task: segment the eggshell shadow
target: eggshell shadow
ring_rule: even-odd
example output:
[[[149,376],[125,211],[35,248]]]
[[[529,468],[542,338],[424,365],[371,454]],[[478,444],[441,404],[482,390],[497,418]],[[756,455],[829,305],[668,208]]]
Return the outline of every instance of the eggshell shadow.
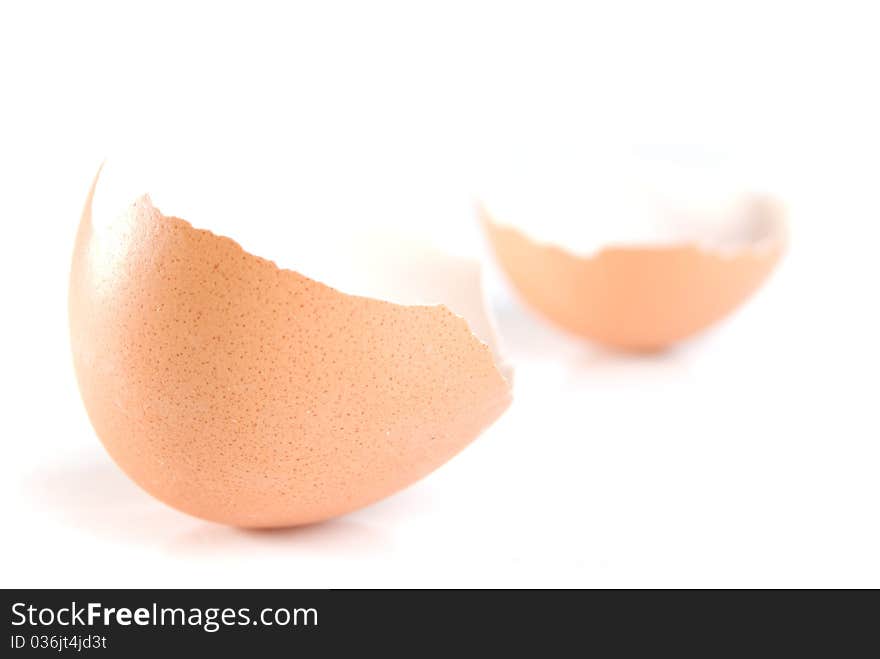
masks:
[[[687,362],[689,353],[698,347],[707,337],[697,337],[686,346],[670,346],[662,349],[635,351],[622,350],[593,343],[584,342],[581,338],[563,331],[531,313],[521,302],[512,300],[495,306],[496,321],[507,349],[513,359],[552,362],[564,365],[565,369],[573,374],[596,376],[617,371],[624,371],[634,366],[663,370],[677,371]]]
[[[343,556],[385,551],[390,545],[388,537],[377,527],[346,517],[294,528],[267,530],[254,530],[228,527],[195,519],[161,505],[126,478],[124,474],[107,459],[99,455],[76,456],[33,475],[26,485],[24,495],[34,500],[63,523],[118,543],[148,547],[179,555],[225,556],[282,552],[305,553],[319,552],[324,556]],[[395,506],[388,506],[392,516]]]

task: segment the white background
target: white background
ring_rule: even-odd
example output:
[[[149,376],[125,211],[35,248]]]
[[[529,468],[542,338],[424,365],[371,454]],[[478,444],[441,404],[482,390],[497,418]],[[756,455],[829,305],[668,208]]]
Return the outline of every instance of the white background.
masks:
[[[880,586],[880,424],[877,419],[880,253],[878,186],[880,22],[870,3],[485,3],[56,3],[6,1],[0,9],[0,208],[3,214],[2,299],[3,398],[0,491],[4,525],[0,582],[4,586],[585,586]],[[252,196],[259,211],[240,219],[234,237],[283,263],[284,244],[305,242],[323,213],[354,222],[382,213],[382,199],[398,187],[406,201],[394,207],[415,225],[479,254],[482,247],[467,200],[480,173],[533,147],[556,143],[586,149],[598,144],[681,143],[727,150],[787,198],[791,210],[792,248],[774,277],[747,306],[716,330],[668,354],[637,358],[608,353],[554,330],[521,307],[487,258],[493,308],[517,373],[514,406],[466,451],[420,483],[379,504],[319,526],[268,532],[242,531],[205,523],[167,508],[139,490],[111,463],[91,429],[77,392],[69,355],[66,319],[67,272],[79,210],[97,164],[109,153],[160,149],[171,160],[179,150],[258,171],[236,198]],[[311,195],[313,216],[286,208],[268,216],[264,208]]]

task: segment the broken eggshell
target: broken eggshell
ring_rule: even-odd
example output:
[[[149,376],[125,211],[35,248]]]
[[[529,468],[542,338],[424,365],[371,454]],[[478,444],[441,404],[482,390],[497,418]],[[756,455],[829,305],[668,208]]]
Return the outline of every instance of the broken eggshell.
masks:
[[[533,233],[522,229],[517,221],[510,222],[484,199],[478,209],[489,242],[503,271],[526,303],[561,328],[612,348],[635,351],[659,350],[697,334],[731,313],[759,288],[782,256],[788,236],[781,203],[764,195],[742,195],[720,203],[676,207],[631,186],[605,195],[601,203],[594,204],[593,211],[602,211],[598,221],[606,221],[609,235],[620,228],[638,236],[639,219],[655,214],[662,220],[644,234],[651,240],[600,241],[594,236],[585,248],[569,248],[561,233],[549,238],[539,227]],[[575,217],[569,205],[563,210],[572,214],[558,224],[585,225],[598,220],[590,215]],[[511,211],[511,216],[531,211],[540,222],[535,206],[523,205]],[[625,218],[615,227],[615,220]]]
[[[100,219],[92,212],[103,195],[112,196],[100,171],[88,196],[75,245],[69,291],[69,317],[74,364],[82,397],[94,428],[112,458],[139,486],[167,504],[200,518],[242,527],[279,527],[316,522],[360,508],[412,484],[454,456],[503,413],[511,401],[508,368],[501,363],[491,321],[484,315],[477,266],[412,253],[423,274],[405,279],[408,287],[424,284],[421,298],[411,289],[401,295],[420,304],[402,304],[348,294],[248,253],[234,241],[194,227],[184,220],[163,214],[144,193]],[[449,272],[458,273],[451,286]]]

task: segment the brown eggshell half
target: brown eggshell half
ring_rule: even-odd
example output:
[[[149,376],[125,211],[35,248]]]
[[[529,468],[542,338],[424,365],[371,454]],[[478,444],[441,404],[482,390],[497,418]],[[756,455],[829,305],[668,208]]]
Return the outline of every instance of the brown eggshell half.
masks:
[[[525,301],[561,328],[614,348],[637,351],[659,350],[694,335],[728,315],[758,289],[778,262],[784,250],[786,231],[781,207],[769,199],[759,199],[753,206],[754,241],[749,245],[721,249],[691,244],[656,246],[608,247],[588,256],[575,255],[558,246],[536,242],[514,227],[502,224],[491,217],[485,208],[480,209],[487,235],[502,268]]]
[[[100,228],[92,220],[92,201],[101,190],[97,176],[83,213],[74,251],[69,294],[69,313],[74,364],[82,397],[94,428],[110,455],[135,482],[165,503],[200,518],[242,527],[278,527],[316,522],[365,506],[417,481],[459,452],[504,411],[511,401],[509,385],[496,366],[489,348],[473,335],[465,320],[442,306],[407,306],[346,294],[245,252],[237,243],[163,214],[144,196],[133,200],[120,217]]]

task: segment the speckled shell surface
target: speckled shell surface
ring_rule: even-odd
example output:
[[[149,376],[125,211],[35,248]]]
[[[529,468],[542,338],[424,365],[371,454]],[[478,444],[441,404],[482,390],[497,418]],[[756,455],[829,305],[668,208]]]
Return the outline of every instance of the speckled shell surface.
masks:
[[[614,348],[637,351],[658,350],[696,334],[729,314],[757,290],[776,265],[784,249],[784,239],[775,237],[759,246],[723,252],[693,245],[645,247],[608,247],[591,256],[578,256],[558,246],[536,242],[516,228],[498,223],[482,210],[484,226],[499,263],[521,296],[529,305],[563,329]]]
[[[69,314],[74,363],[82,397],[95,430],[115,462],[144,489],[171,506],[201,518],[243,527],[275,527],[315,522],[362,507],[413,483],[455,455],[498,417],[510,403],[510,392],[487,347],[473,336],[465,321],[441,306],[404,306],[345,294],[245,252],[236,242],[163,215],[144,197],[134,200],[122,217],[99,230],[91,220],[93,185],[82,217],[74,251],[69,294]]]

